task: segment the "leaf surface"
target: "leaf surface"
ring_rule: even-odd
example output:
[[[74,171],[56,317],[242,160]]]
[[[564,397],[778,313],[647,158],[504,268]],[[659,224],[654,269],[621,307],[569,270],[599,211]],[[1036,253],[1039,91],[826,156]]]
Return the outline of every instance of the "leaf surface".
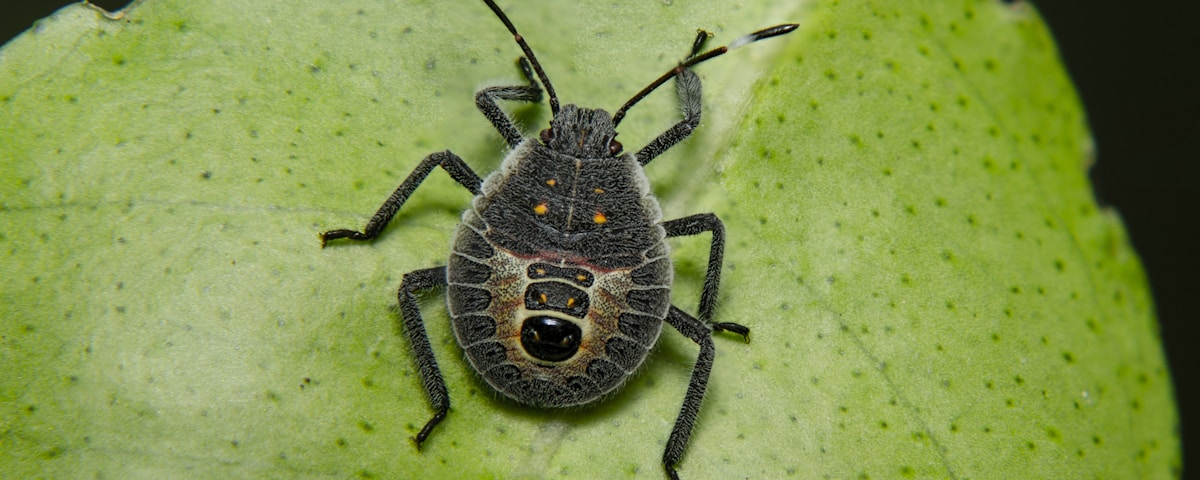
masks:
[[[451,231],[470,196],[440,171],[433,173],[377,242],[318,247],[317,231],[358,227],[426,154],[450,148],[485,175],[503,156],[502,142],[472,103],[479,85],[516,83],[518,47],[485,7],[473,2],[197,2],[146,0],[110,17],[82,3],[64,9],[0,49],[0,245],[0,362],[0,477],[230,478],[260,477],[493,478],[604,477],[662,478],[660,456],[683,395],[697,346],[669,329],[641,372],[619,393],[592,408],[555,412],[531,410],[497,397],[473,374],[452,337],[441,294],[424,296],[423,313],[454,403],[450,415],[419,453],[407,442],[431,414],[399,325],[395,295],[402,273],[445,263]],[[766,25],[795,21],[800,31],[738,50],[697,68],[705,83],[705,121],[694,136],[646,168],[669,218],[713,210],[725,221],[728,240],[718,318],[751,326],[752,344],[720,334],[708,397],[679,473],[690,478],[1173,478],[1181,474],[1177,418],[1146,281],[1116,214],[1096,205],[1086,178],[1092,147],[1085,118],[1046,29],[1029,5],[1000,2],[897,2],[748,2],[738,5],[635,2],[620,5],[502,4],[539,56],[563,102],[613,109],[684,56],[697,27],[714,32],[713,47]],[[670,85],[630,111],[620,138],[631,151],[677,120]],[[708,236],[673,240],[677,304],[693,312],[703,274]],[[545,104],[512,108],[530,131],[548,121]]]

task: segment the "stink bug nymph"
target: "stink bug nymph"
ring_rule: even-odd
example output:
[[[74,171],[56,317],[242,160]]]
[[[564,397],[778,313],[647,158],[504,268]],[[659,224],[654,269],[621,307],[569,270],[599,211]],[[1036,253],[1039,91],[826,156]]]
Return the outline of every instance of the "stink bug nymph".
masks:
[[[648,185],[643,166],[691,134],[701,120],[701,80],[690,68],[740,46],[796,30],[797,24],[778,25],[740,37],[728,45],[701,53],[708,33],[700,30],[685,60],[649,84],[613,113],[560,102],[534,52],[493,0],[483,0],[511,33],[524,54],[517,62],[528,84],[485,88],[475,94],[475,103],[511,148],[498,170],[483,180],[452,151],[429,154],[384,202],[362,231],[339,229],[320,233],[321,244],[336,239],[370,240],[378,235],[434,167],[440,167],[475,197],[461,219],[447,265],[404,274],[398,295],[404,333],[408,338],[434,415],[413,438],[418,448],[446,416],[451,402],[424,327],[415,293],[445,285],[453,330],[471,365],[493,389],[520,403],[543,408],[574,407],[597,401],[618,388],[638,369],[657,340],[664,322],[701,346],[679,414],[668,439],[662,461],[671,479],[687,444],[704,395],[715,352],[711,335],[725,330],[748,338],[749,328],[736,323],[711,321],[722,267],[724,231],[721,221],[710,212],[663,222],[660,208]],[[673,77],[684,118],[632,155],[624,151],[615,130],[629,108]],[[665,238],[710,232],[711,247],[696,318],[671,304],[673,270]],[[549,127],[526,139],[496,101],[541,102],[544,88],[553,115]]]

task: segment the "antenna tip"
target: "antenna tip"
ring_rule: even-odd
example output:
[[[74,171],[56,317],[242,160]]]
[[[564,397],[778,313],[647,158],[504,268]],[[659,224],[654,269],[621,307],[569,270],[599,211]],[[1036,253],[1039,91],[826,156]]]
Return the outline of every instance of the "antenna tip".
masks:
[[[748,44],[760,40],[790,33],[798,28],[800,24],[792,23],[787,24],[782,24],[756,31],[752,33],[739,37],[729,44],[727,48],[731,50]]]

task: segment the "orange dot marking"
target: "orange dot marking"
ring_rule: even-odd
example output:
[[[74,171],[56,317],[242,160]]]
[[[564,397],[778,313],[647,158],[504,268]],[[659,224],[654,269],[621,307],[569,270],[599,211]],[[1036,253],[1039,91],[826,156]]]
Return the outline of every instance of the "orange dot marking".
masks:
[[[540,215],[545,215],[548,211],[548,206],[546,202],[543,202],[536,205],[533,210],[535,214]]]
[[[598,224],[602,224],[606,222],[607,221],[607,217],[602,213],[598,212],[594,215],[593,219],[594,223]]]
[[[546,184],[550,186],[555,186],[557,182],[556,181],[555,179],[548,179],[547,181],[546,179]]]

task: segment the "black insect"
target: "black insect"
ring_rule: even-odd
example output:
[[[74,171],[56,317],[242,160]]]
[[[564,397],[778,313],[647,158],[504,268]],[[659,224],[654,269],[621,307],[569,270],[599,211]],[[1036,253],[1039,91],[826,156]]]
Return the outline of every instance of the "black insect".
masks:
[[[593,402],[614,391],[637,370],[657,340],[664,321],[701,346],[682,407],[661,459],[671,479],[687,444],[702,401],[714,357],[713,332],[728,331],[748,337],[749,329],[737,323],[711,322],[722,265],[725,229],[714,214],[698,214],[665,222],[641,167],[691,134],[701,120],[701,82],[690,67],[748,43],[794,31],[796,24],[776,25],[739,38],[727,46],[700,53],[709,33],[698,32],[687,59],[642,89],[612,115],[603,110],[560,104],[553,88],[530,47],[493,0],[483,0],[508,29],[524,53],[518,63],[528,85],[485,88],[476,93],[476,104],[512,149],[496,172],[483,180],[450,150],[428,155],[379,208],[362,232],[342,229],[320,233],[321,243],[340,238],[367,240],[377,236],[426,176],[439,165],[474,196],[472,208],[464,212],[447,266],[418,270],[404,275],[399,293],[403,327],[414,353],[424,387],[436,413],[413,438],[418,447],[446,415],[451,403],[418,309],[415,292],[446,286],[454,333],[472,365],[492,388],[519,402],[542,408],[570,407]],[[684,118],[635,154],[623,153],[614,130],[630,107],[673,77]],[[711,232],[711,247],[697,318],[670,304],[673,268],[665,238]],[[497,100],[540,102],[545,87],[553,117],[537,138],[525,138],[497,104]]]

